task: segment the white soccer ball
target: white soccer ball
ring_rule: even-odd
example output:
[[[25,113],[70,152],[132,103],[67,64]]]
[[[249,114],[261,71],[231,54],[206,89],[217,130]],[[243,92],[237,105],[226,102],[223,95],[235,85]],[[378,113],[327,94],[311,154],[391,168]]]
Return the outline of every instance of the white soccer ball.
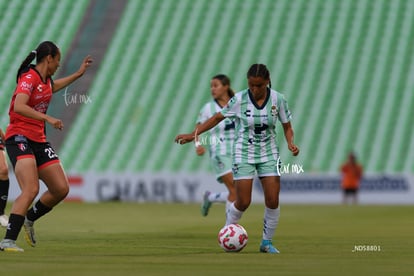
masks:
[[[237,224],[230,224],[225,226],[219,231],[218,236],[218,240],[219,244],[224,251],[229,252],[238,252],[242,250],[247,244],[248,240],[248,235],[246,231],[241,225]]]

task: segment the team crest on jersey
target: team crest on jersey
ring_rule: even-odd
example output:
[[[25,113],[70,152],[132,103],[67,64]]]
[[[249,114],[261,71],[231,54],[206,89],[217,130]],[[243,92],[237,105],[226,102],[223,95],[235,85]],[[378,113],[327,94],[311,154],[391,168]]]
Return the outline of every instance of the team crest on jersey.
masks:
[[[19,143],[17,144],[19,149],[24,152],[26,149],[27,148],[25,144],[23,143]]]
[[[278,113],[277,107],[273,105],[271,108],[271,115],[274,117],[276,117]]]
[[[37,87],[37,89],[40,93],[41,92],[43,91],[42,86],[40,83]]]

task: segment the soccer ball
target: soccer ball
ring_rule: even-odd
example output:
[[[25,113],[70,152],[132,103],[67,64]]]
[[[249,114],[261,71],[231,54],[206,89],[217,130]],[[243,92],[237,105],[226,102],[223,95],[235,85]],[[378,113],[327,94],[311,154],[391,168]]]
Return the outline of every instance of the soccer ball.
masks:
[[[219,231],[218,236],[218,242],[222,249],[227,252],[238,252],[242,250],[247,244],[248,240],[248,235],[246,231],[241,225],[237,224],[230,224],[225,226]]]

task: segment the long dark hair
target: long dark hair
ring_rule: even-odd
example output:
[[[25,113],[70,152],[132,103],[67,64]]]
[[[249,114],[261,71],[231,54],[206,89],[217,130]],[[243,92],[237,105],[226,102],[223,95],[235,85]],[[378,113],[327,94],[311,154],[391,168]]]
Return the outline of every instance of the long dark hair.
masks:
[[[59,49],[53,42],[49,41],[45,41],[41,43],[40,43],[37,48],[29,53],[29,54],[21,64],[17,72],[16,81],[17,84],[20,75],[28,70],[31,63],[34,59],[36,56],[36,63],[40,63],[43,59],[49,55],[50,55],[54,58],[59,52]]]
[[[269,71],[266,66],[267,65],[261,64],[252,64],[247,73],[247,78],[252,77],[261,77],[265,80],[269,80],[269,88],[271,88],[270,72]]]
[[[227,85],[229,87],[227,91],[229,97],[232,98],[234,95],[235,94],[232,88],[231,87],[231,81],[229,77],[223,74],[220,74],[213,76],[212,79],[216,79],[220,81],[223,86]]]

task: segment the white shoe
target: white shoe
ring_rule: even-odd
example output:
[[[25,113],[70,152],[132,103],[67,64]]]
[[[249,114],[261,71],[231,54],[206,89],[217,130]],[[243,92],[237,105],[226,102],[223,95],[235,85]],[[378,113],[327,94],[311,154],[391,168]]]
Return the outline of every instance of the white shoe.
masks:
[[[25,231],[25,239],[26,241],[30,246],[35,247],[36,245],[35,233],[33,225],[34,225],[34,222],[30,221],[29,221],[26,217],[24,222],[23,227]]]
[[[9,220],[7,215],[4,214],[0,216],[0,226],[3,227],[7,227]]]
[[[0,242],[0,251],[11,252],[24,252],[24,249],[21,248],[17,246],[15,241],[13,240],[5,239]]]

